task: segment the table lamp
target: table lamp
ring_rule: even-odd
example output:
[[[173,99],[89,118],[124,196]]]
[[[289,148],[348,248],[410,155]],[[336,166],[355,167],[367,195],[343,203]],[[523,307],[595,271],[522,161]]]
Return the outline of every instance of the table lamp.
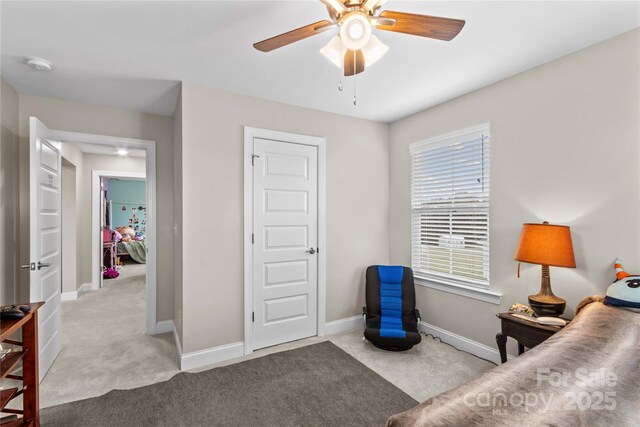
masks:
[[[549,266],[576,268],[570,230],[569,226],[553,225],[546,221],[541,224],[523,224],[521,235],[514,259],[520,262],[535,264],[540,264],[542,268],[541,288],[539,293],[528,297],[529,304],[537,316],[559,316],[565,311],[566,301],[554,295],[551,289]]]

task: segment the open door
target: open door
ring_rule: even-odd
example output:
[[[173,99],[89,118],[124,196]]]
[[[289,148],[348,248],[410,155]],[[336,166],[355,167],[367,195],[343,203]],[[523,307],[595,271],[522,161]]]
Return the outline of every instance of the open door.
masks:
[[[30,302],[45,301],[39,313],[39,332],[38,336],[39,350],[39,378],[41,382],[61,350],[61,193],[61,142],[56,140],[54,132],[50,131],[37,117],[30,117],[30,288]]]

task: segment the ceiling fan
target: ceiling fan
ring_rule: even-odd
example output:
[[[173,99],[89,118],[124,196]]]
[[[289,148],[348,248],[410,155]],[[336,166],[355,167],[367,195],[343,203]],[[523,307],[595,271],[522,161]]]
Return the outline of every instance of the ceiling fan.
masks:
[[[457,36],[465,24],[463,20],[407,13],[386,10],[382,12],[381,7],[388,0],[319,0],[326,5],[330,16],[330,20],[322,20],[253,44],[254,48],[263,52],[268,52],[323,32],[336,27],[340,28],[339,35],[335,36],[326,46],[321,49],[321,53],[338,66],[343,68],[344,76],[351,76],[362,72],[383,56],[388,49],[372,32],[373,27],[379,30],[396,32],[448,41]]]

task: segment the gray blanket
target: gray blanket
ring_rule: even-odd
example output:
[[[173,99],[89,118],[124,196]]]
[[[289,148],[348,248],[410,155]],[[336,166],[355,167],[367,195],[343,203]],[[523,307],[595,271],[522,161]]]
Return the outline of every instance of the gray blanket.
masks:
[[[487,372],[476,379],[457,388],[434,397],[406,412],[392,416],[386,426],[575,426],[640,426],[640,314],[623,309],[603,305],[598,298],[591,298],[569,325],[537,347],[514,359]]]

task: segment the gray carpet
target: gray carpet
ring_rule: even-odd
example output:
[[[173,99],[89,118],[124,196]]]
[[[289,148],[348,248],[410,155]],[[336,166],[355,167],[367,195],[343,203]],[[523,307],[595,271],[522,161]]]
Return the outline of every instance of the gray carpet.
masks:
[[[208,426],[216,425],[269,426],[383,426],[390,415],[407,410],[418,404],[415,400],[330,342],[316,344],[198,373],[180,373],[168,381],[130,390],[114,390],[102,396],[43,409],[41,413],[41,426],[72,426],[95,427],[118,426]]]

